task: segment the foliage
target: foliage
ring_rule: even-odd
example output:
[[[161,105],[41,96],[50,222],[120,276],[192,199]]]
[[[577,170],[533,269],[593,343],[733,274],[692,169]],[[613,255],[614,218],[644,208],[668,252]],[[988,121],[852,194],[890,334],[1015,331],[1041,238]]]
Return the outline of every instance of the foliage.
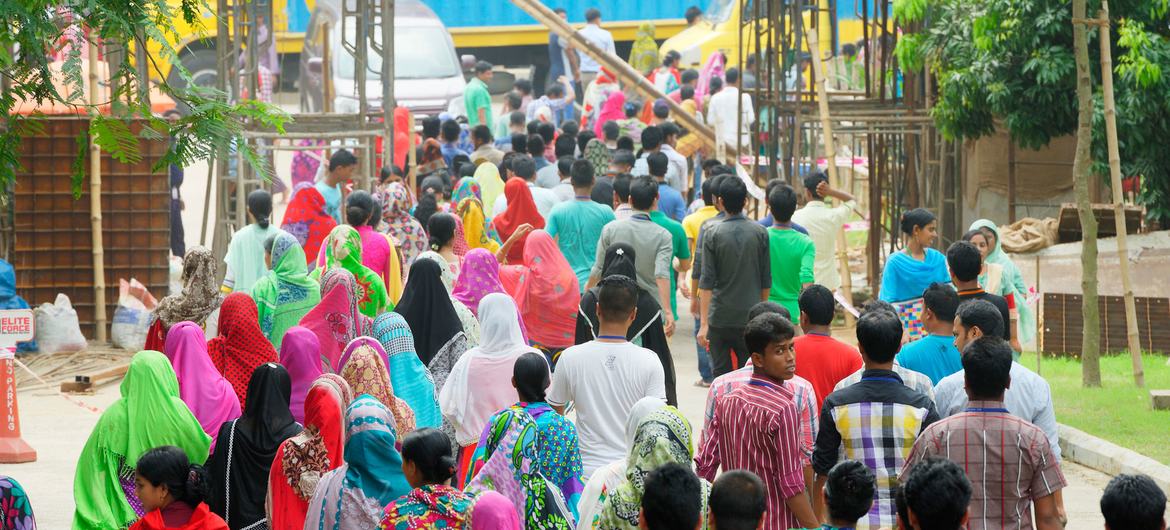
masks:
[[[0,131],[0,188],[9,185],[21,169],[16,154],[22,134],[27,134],[40,117],[13,114],[17,101],[23,100],[42,105],[54,102],[71,106],[92,118],[88,134],[83,137],[72,166],[74,195],[79,197],[86,168],[86,143],[90,138],[116,160],[126,163],[140,162],[139,139],[172,139],[170,150],[154,165],[156,170],[174,164],[183,165],[210,158],[217,152],[239,146],[245,159],[266,179],[271,175],[271,168],[245,143],[242,132],[250,122],[280,132],[290,117],[274,106],[254,101],[230,102],[223,92],[195,85],[170,42],[179,41],[172,22],[179,17],[193,24],[201,12],[210,11],[205,0],[179,0],[174,7],[166,0],[17,0],[0,2],[0,69],[8,84],[8,90],[0,95],[0,115],[6,119]],[[157,89],[192,111],[174,124],[152,114],[148,93],[137,89],[147,82],[129,58],[135,47],[160,48],[159,55],[165,57],[188,87],[178,88],[161,81]],[[83,51],[90,41],[107,44],[107,51],[120,49],[125,60],[110,65],[111,86],[118,87],[109,100],[90,106],[82,84]],[[64,80],[63,90],[54,85],[50,54],[67,46],[71,46],[62,64],[58,80]],[[146,66],[149,77],[164,77],[152,58]],[[131,129],[131,121],[137,119],[147,123],[136,132]],[[100,114],[98,107],[110,105],[109,115]]]
[[[1041,148],[1057,137],[1072,134],[1076,130],[1075,65],[1073,54],[1071,12],[1067,0],[897,0],[894,11],[900,25],[921,22],[924,29],[898,45],[899,63],[911,68],[928,68],[937,78],[938,95],[932,113],[939,128],[950,138],[976,138],[993,133],[997,127],[1006,129],[1020,146]],[[1151,217],[1170,226],[1170,157],[1165,156],[1164,139],[1170,136],[1170,77],[1162,73],[1170,71],[1170,0],[1119,0],[1110,2],[1118,128],[1123,177],[1141,175],[1143,184],[1139,199],[1148,209]],[[1099,93],[1094,96],[1093,172],[1103,178],[1108,175],[1103,107]],[[1100,80],[1099,32],[1090,31],[1090,58],[1093,80]],[[1100,8],[1100,0],[1089,0],[1088,11],[1094,17]]]

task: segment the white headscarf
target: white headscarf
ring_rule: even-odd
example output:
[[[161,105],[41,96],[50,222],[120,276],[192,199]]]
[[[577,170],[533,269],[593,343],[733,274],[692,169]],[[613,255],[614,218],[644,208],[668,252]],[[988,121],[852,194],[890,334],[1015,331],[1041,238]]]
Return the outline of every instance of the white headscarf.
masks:
[[[480,321],[480,346],[470,351],[492,356],[514,354],[518,355],[523,352],[534,351],[526,343],[519,325],[518,311],[515,303],[510,296],[502,293],[491,293],[481,299],[477,313]]]

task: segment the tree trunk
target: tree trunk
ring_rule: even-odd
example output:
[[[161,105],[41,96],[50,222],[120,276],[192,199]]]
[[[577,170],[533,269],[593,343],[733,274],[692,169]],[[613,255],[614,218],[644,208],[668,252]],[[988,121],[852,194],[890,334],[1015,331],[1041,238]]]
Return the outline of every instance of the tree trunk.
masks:
[[[1082,234],[1083,251],[1081,255],[1083,300],[1082,305],[1083,325],[1082,354],[1082,380],[1085,387],[1096,387],[1101,385],[1099,357],[1099,322],[1097,264],[1097,223],[1093,213],[1090,197],[1091,171],[1090,145],[1092,140],[1092,86],[1088,50],[1088,27],[1084,24],[1086,15],[1086,0],[1072,0],[1072,11],[1075,61],[1077,70],[1076,87],[1078,103],[1078,118],[1077,141],[1074,162],[1074,185]]]

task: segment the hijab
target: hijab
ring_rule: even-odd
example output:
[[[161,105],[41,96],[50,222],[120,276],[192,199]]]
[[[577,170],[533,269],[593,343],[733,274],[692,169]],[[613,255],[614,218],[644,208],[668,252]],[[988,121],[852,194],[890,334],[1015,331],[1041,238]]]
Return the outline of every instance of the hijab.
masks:
[[[595,179],[603,177],[607,174],[610,162],[610,156],[608,148],[603,141],[597,138],[592,138],[586,145],[583,157],[593,165]]]
[[[247,294],[235,292],[225,298],[219,319],[218,330],[219,335],[207,342],[209,355],[217,368],[232,385],[240,402],[241,407],[247,410],[246,398],[250,380],[256,368],[266,363],[275,363],[278,358],[277,353],[260,329],[256,304]]]
[[[418,261],[430,260],[439,264],[441,273],[440,278],[450,298],[451,303],[458,317],[461,328],[472,345],[478,344],[480,333],[480,326],[475,314],[463,303],[453,296],[454,283],[456,278],[445,258],[433,251],[427,251],[421,255]]]
[[[340,530],[376,528],[381,520],[384,507],[395,499],[411,491],[402,470],[402,458],[395,446],[397,437],[392,416],[388,408],[371,395],[359,395],[347,409],[345,414],[346,438],[344,449],[344,464],[324,477],[309,503],[309,511],[304,528],[326,528]]]
[[[482,204],[489,208],[493,207],[497,199],[504,191],[505,185],[500,176],[499,169],[495,164],[486,163],[478,166],[475,172],[474,177],[480,188],[480,197]]]
[[[616,275],[621,275],[636,281],[636,250],[628,243],[613,243],[606,249],[601,269],[601,278]],[[637,340],[646,333],[655,333],[655,327],[661,328],[661,309],[652,296],[639,289],[638,312],[627,333],[627,338],[632,341]],[[585,320],[579,324],[586,325],[588,335],[578,333],[577,341],[580,343],[595,339],[600,325],[596,310],[599,287],[594,287],[585,293],[579,306],[579,317]]]
[[[148,350],[140,352],[133,357],[120,387],[120,399],[103,412],[93,429],[78,459],[73,486],[75,508],[73,528],[125,528],[143,515],[141,505],[132,506],[126,492],[133,492],[133,470],[140,455],[153,448],[168,445],[180,447],[192,463],[202,463],[206,458],[211,441],[198,420],[181,398],[179,384],[174,371],[163,353]]]
[[[524,248],[522,264],[502,266],[500,272],[501,282],[505,289],[516,301],[521,317],[528,327],[532,341],[551,347],[571,346],[574,342],[576,310],[580,300],[579,285],[576,275],[551,236],[543,230],[537,230],[530,233]]]
[[[413,203],[410,193],[401,183],[395,182],[387,185],[385,191],[379,196],[382,200],[384,231],[397,242],[405,267],[409,267],[420,253],[426,249],[428,238],[424,228],[410,213]]]
[[[476,248],[470,251],[464,259],[459,275],[455,282],[452,294],[455,299],[461,302],[476,314],[480,301],[490,293],[503,293],[504,289],[500,281],[499,272],[500,266],[493,252],[480,248]]]
[[[486,491],[478,495],[472,511],[471,528],[475,530],[523,530],[521,525],[516,508],[508,498],[494,491]]]
[[[429,138],[424,141],[422,145],[422,155],[419,162],[418,175],[427,175],[437,170],[446,168],[447,166],[442,151],[442,147],[438,140],[434,138]]]
[[[880,299],[892,303],[909,301],[921,298],[925,290],[931,283],[936,282],[945,284],[951,281],[945,256],[940,252],[932,248],[925,248],[923,261],[913,258],[907,250],[893,253],[888,258],[883,271],[880,294]]]
[[[270,362],[257,367],[251,377],[247,390],[247,400],[243,414],[238,420],[224,424],[220,431],[220,442],[208,461],[208,470],[212,478],[212,494],[209,504],[213,512],[224,518],[232,529],[246,528],[258,522],[266,520],[265,502],[268,476],[277,451],[282,443],[303,430],[290,413],[291,380],[287,371],[278,364]]]
[[[323,475],[341,465],[344,441],[344,408],[350,394],[347,384],[332,377],[323,376],[315,380],[309,388],[305,400],[304,430],[281,444],[274,459],[268,481],[269,513],[269,526],[274,530],[303,530],[309,501]]]
[[[510,500],[525,528],[560,529],[574,528],[574,521],[559,490],[550,484],[540,471],[538,464],[538,432],[536,422],[522,409],[509,408],[497,416],[496,425],[489,426],[496,435],[489,437],[485,448],[486,462],[478,474],[473,478],[466,491],[477,494],[489,491],[496,491]]]
[[[449,295],[441,280],[441,266],[433,260],[419,260],[411,267],[402,298],[394,311],[403,316],[413,333],[416,351],[424,365],[428,365],[443,346],[463,330]]]
[[[1017,336],[1021,343],[1030,343],[1035,337],[1035,315],[1027,300],[1029,289],[1019,268],[1003,250],[1002,239],[999,229],[993,221],[986,219],[980,219],[971,225],[969,230],[988,229],[993,233],[996,239],[996,244],[986,258],[987,263],[1000,265],[1002,269],[1001,289],[1007,291],[1014,296],[1018,317]]]
[[[464,177],[460,182],[453,199],[462,226],[464,243],[468,250],[479,248],[486,249],[493,253],[499,250],[499,242],[493,238],[494,232],[484,213],[484,206],[480,196],[480,185],[473,177]],[[482,164],[488,166],[492,164]]]
[[[323,242],[327,236],[337,225],[337,220],[326,212],[326,201],[323,195],[315,188],[314,184],[306,182],[298,185],[294,188],[293,195],[285,211],[281,229],[293,235],[303,247],[307,262],[316,258]]]
[[[338,225],[330,234],[325,243],[323,266],[313,271],[317,277],[333,268],[343,268],[352,274],[360,287],[357,303],[361,313],[371,318],[391,308],[385,284],[378,273],[362,264],[362,241],[360,233],[350,225]]]
[[[611,121],[617,122],[625,119],[625,113],[624,109],[626,100],[625,94],[622,91],[618,90],[610,93],[603,103],[594,127],[594,131],[598,138],[604,138],[604,134],[603,127],[606,122]]]
[[[192,322],[181,322],[172,326],[166,337],[165,355],[170,359],[178,381],[180,397],[197,419],[205,432],[212,437],[212,449],[221,424],[241,416],[240,402],[230,382],[222,376],[209,356],[203,330]]]
[[[203,326],[208,315],[220,306],[225,299],[220,292],[217,277],[217,261],[210,249],[200,246],[191,247],[184,258],[181,279],[183,286],[180,294],[167,296],[161,300],[155,310],[155,315],[162,323],[165,329],[179,322],[190,321]]]
[[[291,381],[291,387],[290,410],[295,420],[304,423],[306,415],[306,404],[307,394],[311,386],[323,372],[322,363],[320,357],[320,343],[317,335],[307,328],[300,326],[295,326],[289,329],[280,350],[280,364],[284,366],[289,373]]]
[[[723,53],[712,53],[700,71],[700,76],[695,88],[695,93],[694,97],[697,102],[704,102],[710,94],[710,80],[715,77],[724,78],[724,66],[726,58]]]
[[[283,231],[278,231],[271,247],[271,270],[252,287],[251,295],[256,302],[261,331],[267,336],[276,349],[280,349],[284,335],[289,328],[295,326],[320,300],[320,288],[317,281],[309,277],[303,250],[293,235]]]
[[[387,366],[391,383],[396,395],[402,398],[414,412],[417,428],[433,427],[438,428],[442,422],[434,381],[429,371],[416,354],[413,336],[404,318],[399,313],[389,312],[378,316],[373,325],[373,333],[380,342],[387,357]]]
[[[354,393],[369,395],[377,399],[391,411],[395,422],[395,429],[399,436],[404,436],[415,430],[415,420],[414,413],[406,402],[395,395],[384,360],[386,355],[378,341],[368,337],[359,337],[352,342],[350,348],[352,354],[346,357],[342,364],[341,375],[349,384]]]
[[[505,186],[505,192],[507,207],[504,213],[495,217],[492,222],[504,242],[523,224],[529,224],[538,229],[545,227],[545,221],[536,206],[531,192],[526,181],[518,177],[512,177]],[[530,236],[526,235],[512,246],[508,254],[508,261],[520,261],[524,252],[524,242]]]
[[[655,41],[655,28],[652,22],[643,22],[639,27],[629,57],[629,65],[639,72],[644,75],[648,73],[658,66],[659,62],[658,44]]]
[[[320,303],[301,320],[300,325],[312,331],[319,338],[321,362],[325,370],[336,371],[340,370],[339,360],[346,345],[356,337],[368,334],[371,324],[371,320],[359,311],[356,300],[359,287],[354,276],[345,269],[337,268],[326,272],[322,278],[321,284],[322,298]]]

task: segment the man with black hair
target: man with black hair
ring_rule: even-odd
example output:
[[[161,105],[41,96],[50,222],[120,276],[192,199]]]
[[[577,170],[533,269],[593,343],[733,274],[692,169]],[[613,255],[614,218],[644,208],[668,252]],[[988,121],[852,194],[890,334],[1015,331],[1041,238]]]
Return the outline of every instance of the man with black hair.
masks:
[[[442,123],[441,128],[441,134],[442,138],[441,147],[441,152],[447,167],[454,171],[454,167],[453,160],[455,156],[460,155],[468,156],[467,152],[459,148],[459,141],[462,130],[458,122],[454,120],[447,120]]]
[[[564,158],[569,158],[571,165],[571,160],[575,158],[576,146],[576,137],[563,132],[561,135],[556,137],[553,142],[553,152],[557,162],[538,169],[536,177],[536,182],[537,186],[547,189],[555,189],[563,180],[568,178],[568,170],[562,172],[557,164]]]
[[[904,505],[904,509],[899,509],[900,528],[907,530],[963,530],[968,521],[968,513],[972,492],[971,484],[963,469],[951,460],[939,457],[930,457],[911,467],[903,474],[897,495]]]
[[[612,157],[617,150],[617,142],[621,132],[620,126],[617,122],[610,120],[612,121],[606,121],[602,126],[603,140],[606,146],[610,150],[610,154]]]
[[[502,109],[501,115],[495,118],[495,123],[491,124],[493,135],[498,138],[502,138],[507,137],[510,133],[510,128],[513,114],[519,111],[521,118],[521,125],[523,121],[523,112],[519,110],[522,105],[522,98],[519,92],[513,90],[504,95],[504,105]]]
[[[539,122],[537,128],[537,133],[543,141],[545,148],[543,156],[549,163],[555,163],[554,150],[554,144],[557,134],[557,129],[553,122]]]
[[[718,201],[727,215],[722,221],[712,226],[702,235],[700,244],[703,257],[699,289],[701,326],[696,338],[710,349],[714,375],[722,375],[743,366],[748,357],[743,335],[748,309],[756,303],[767,299],[771,286],[771,277],[768,236],[765,229],[743,215],[747,194],[746,184],[736,176],[721,180]]]
[[[667,121],[660,125],[663,134],[663,138],[658,150],[667,156],[670,166],[667,175],[667,180],[671,187],[680,192],[683,196],[687,198],[691,181],[687,158],[675,149],[683,129],[673,122]]]
[[[791,217],[796,208],[796,193],[790,186],[782,184],[773,187],[766,197],[774,224],[767,230],[769,241],[772,281],[769,299],[784,305],[794,314],[799,312],[798,298],[802,290],[814,283],[814,265],[816,250],[813,241],[806,235],[794,230],[791,223]]]
[[[557,185],[551,188],[560,203],[572,200],[574,196],[574,190],[571,181],[571,174],[572,166],[576,160],[573,156],[564,156],[557,159],[555,166],[557,169],[557,175],[559,179]],[[538,186],[540,176],[538,171]]]
[[[553,120],[557,120],[558,116],[562,117],[572,111],[572,106],[575,101],[575,94],[568,79],[562,76],[548,86],[542,96],[533,100],[527,105],[526,118],[529,122],[536,120],[537,116],[542,108],[548,108],[553,116]]]
[[[526,140],[526,147],[525,151],[532,159],[538,172],[551,164],[544,156],[546,146],[544,138],[539,134],[531,134]],[[535,175],[534,182],[535,184]]]
[[[684,281],[684,288],[690,292],[691,306],[691,312],[694,319],[694,329],[696,334],[701,324],[698,314],[697,279],[697,240],[700,229],[706,222],[720,213],[715,204],[715,198],[713,190],[716,179],[712,177],[701,181],[700,193],[704,206],[684,218],[682,224],[687,240],[692,258],[692,281],[689,288]],[[699,386],[709,386],[714,378],[711,372],[711,364],[709,354],[705,347],[696,340],[696,346],[700,378],[695,384]]]
[[[765,313],[750,321],[744,330],[744,340],[753,362],[753,374],[749,383],[734,390],[715,404],[714,416],[707,427],[712,432],[705,434],[696,461],[698,475],[712,481],[719,469],[746,469],[761,477],[767,486],[767,507],[762,528],[766,530],[784,530],[795,527],[808,528],[818,525],[807,494],[800,441],[800,415],[795,402],[792,388],[784,383],[795,375],[796,358],[792,343],[796,331],[790,322],[776,314]]]
[[[666,175],[669,167],[669,161],[666,155],[660,152],[654,152],[639,160],[639,164],[644,160],[649,171],[649,175],[657,182],[659,199],[657,209],[676,222],[681,222],[686,215],[686,202],[680,192],[672,187],[667,181]]]
[[[421,119],[423,140],[432,139],[439,139],[441,131],[441,120],[437,117],[432,116]]]
[[[464,96],[464,104],[468,119],[468,126],[473,127],[481,124],[487,126],[494,124],[491,97],[487,84],[493,77],[493,64],[480,60],[474,66],[474,77],[467,83]]]
[[[547,397],[547,402],[562,414],[571,403],[575,405],[584,475],[588,476],[608,463],[626,458],[625,427],[634,404],[646,397],[666,398],[664,369],[658,357],[653,351],[635,345],[626,340],[626,332],[636,317],[639,287],[632,279],[616,275],[607,277],[599,283],[597,310],[599,325],[597,339],[565,349],[557,363]]]
[[[817,410],[821,410],[822,400],[832,392],[837,383],[855,371],[862,369],[863,361],[857,349],[833,337],[831,327],[835,314],[836,302],[831,292],[825,287],[818,284],[813,284],[803,289],[798,299],[799,323],[805,334],[795,340],[795,347],[800,361],[797,366],[797,374],[809,381],[816,392],[817,400]]]
[[[636,162],[631,173],[635,176],[651,175],[648,164],[648,156],[660,152],[664,144],[665,136],[663,127],[659,125],[652,125],[645,128],[642,132],[641,140],[642,148],[642,155]],[[679,168],[670,162],[667,156],[667,166],[665,174],[665,178],[668,183],[681,182],[683,175],[679,173]]]
[[[746,470],[731,470],[720,475],[712,485],[708,501],[709,513],[709,527],[714,530],[756,530],[760,526],[767,507],[767,489],[762,480],[755,474]]]
[[[548,219],[545,229],[557,242],[562,253],[573,269],[579,281],[579,288],[583,292],[596,258],[595,241],[599,240],[605,226],[615,219],[613,210],[591,200],[590,196],[594,181],[594,167],[587,159],[572,161],[569,171],[573,197],[553,208]]]
[[[492,134],[489,128],[485,125],[477,125],[471,129],[471,137],[475,150],[469,156],[472,161],[477,164],[481,163],[485,161],[498,166],[502,161],[504,152],[497,148],[494,143]]]
[[[526,154],[527,146],[527,134],[524,132],[513,132],[510,137],[508,144],[511,148],[510,153],[522,154]]]
[[[701,527],[702,484],[690,467],[671,462],[653,470],[645,476],[644,490],[639,517],[639,528],[643,530],[696,530]]]
[[[560,202],[552,190],[545,189],[535,185],[535,163],[533,157],[525,155],[516,155],[511,159],[510,174],[515,177],[525,180],[532,195],[533,200],[541,216],[547,220],[553,208]],[[502,192],[496,200],[493,206],[493,217],[503,214],[508,206],[506,197]]]
[[[326,200],[325,211],[339,223],[342,222],[341,206],[343,197],[342,187],[353,175],[357,168],[358,160],[352,152],[346,149],[339,149],[330,156],[328,166],[323,176],[316,182],[315,187]]]
[[[584,14],[586,25],[578,31],[579,35],[589,41],[604,53],[611,56],[616,55],[616,51],[614,39],[611,33],[601,27],[602,12],[595,8],[588,8]],[[597,78],[602,66],[594,59],[583,51],[577,50],[580,62],[580,76],[579,81],[582,88],[587,87]]]
[[[1005,325],[1001,332],[1004,339],[1010,342],[1014,351],[1019,352],[1021,349],[1015,337],[1016,322],[1011,318],[1011,309],[1004,297],[986,292],[979,284],[978,277],[983,267],[982,254],[973,244],[965,241],[957,241],[947,249],[946,258],[951,278],[960,300],[965,301],[976,299],[988,301],[998,309]]]
[[[725,87],[710,98],[707,111],[708,122],[713,126],[718,143],[733,151],[740,145],[745,149],[751,146],[750,128],[755,122],[755,113],[752,101],[749,95],[741,93],[739,88],[740,74],[739,68],[728,68],[725,74]]]
[[[776,189],[781,186],[787,186],[787,182],[783,179],[779,178],[775,178],[768,181],[765,187],[764,193],[765,199]],[[774,226],[775,220],[772,215],[765,215],[764,218],[759,220],[759,224],[767,228]],[[790,220],[789,223],[792,229],[807,236],[810,233],[804,227]]]
[[[1011,414],[1004,405],[1004,394],[1011,384],[1012,350],[1008,343],[997,336],[984,336],[967,345],[962,357],[969,403],[966,411],[946,418],[928,427],[914,444],[903,468],[903,473],[919,461],[931,456],[950,458],[972,477],[978,477],[969,510],[968,530],[1002,529],[1009,518],[1013,527],[1026,529],[1035,527],[1039,530],[1060,530],[1064,527],[1056,494],[1068,485],[1043,430]]]
[[[693,5],[685,9],[684,16],[688,27],[695,25],[703,15],[702,9],[697,6]]]
[[[951,286],[935,282],[931,284],[923,293],[924,307],[922,318],[924,329],[927,335],[918,340],[906,344],[898,354],[895,360],[902,366],[927,375],[935,385],[945,377],[962,370],[959,350],[955,347],[953,337],[954,320],[959,303],[958,294]]]
[[[804,227],[816,248],[816,258],[814,264],[814,275],[816,283],[823,285],[833,291],[839,290],[841,284],[837,244],[837,237],[844,224],[849,220],[856,203],[852,195],[831,188],[828,183],[828,176],[822,171],[818,170],[805,177],[804,182],[805,193],[807,202],[804,207],[794,213],[791,220]],[[842,201],[838,206],[832,207],[825,201],[830,198]]]
[[[590,288],[600,280],[601,268],[606,250],[612,243],[623,242],[634,247],[636,254],[637,281],[639,286],[658,301],[663,309],[664,328],[668,338],[674,331],[674,318],[667,315],[665,309],[670,307],[670,280],[672,261],[672,238],[670,232],[653,222],[649,214],[658,197],[658,185],[647,177],[639,177],[632,180],[629,193],[629,204],[634,213],[626,219],[619,219],[605,226],[597,242],[595,262],[586,288]]]
[[[925,427],[939,420],[934,405],[929,397],[906,386],[893,367],[894,358],[900,347],[902,335],[902,324],[896,315],[883,310],[864,314],[857,322],[856,335],[865,370],[859,383],[830,393],[823,401],[819,430],[812,461],[817,477],[813,491],[821,490],[827,480],[827,474],[841,458],[860,460],[873,470],[876,476],[877,498],[868,513],[859,525],[868,528],[893,527],[895,520],[894,498],[898,483],[897,476],[909,449]],[[818,516],[825,513],[820,499],[815,499]]]
[[[629,219],[635,212],[629,203],[630,189],[633,180],[632,176],[626,173],[622,173],[615,176],[612,183],[612,194],[609,203],[614,209],[615,219],[619,221]]]
[[[1166,530],[1165,513],[1167,498],[1164,492],[1149,476],[1140,474],[1122,474],[1113,478],[1106,487],[1100,502],[1100,508],[1105,520],[1105,530]]]
[[[856,528],[859,520],[868,513],[872,505],[875,492],[875,477],[868,467],[856,460],[845,460],[840,462],[829,471],[827,481],[824,488],[820,493],[826,508],[827,524],[830,528]]]

